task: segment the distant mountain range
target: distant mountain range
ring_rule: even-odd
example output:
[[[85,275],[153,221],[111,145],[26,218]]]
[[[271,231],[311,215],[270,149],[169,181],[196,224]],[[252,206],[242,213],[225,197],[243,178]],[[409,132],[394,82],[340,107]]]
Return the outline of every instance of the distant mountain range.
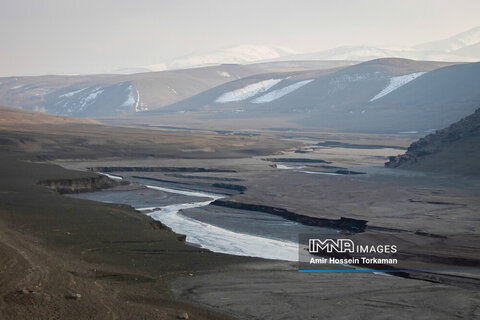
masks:
[[[123,75],[58,76],[12,77],[0,78],[0,104],[8,106],[40,111],[56,114],[87,117],[93,117],[126,115],[164,107],[225,83],[251,76],[271,72],[300,72],[306,70],[319,70],[352,65],[352,62],[334,61],[330,62],[299,62],[271,62],[262,64],[242,65],[231,64],[207,67]]]
[[[374,46],[344,46],[318,52],[312,53],[292,55],[279,58],[289,60],[348,60],[365,61],[380,58],[393,57],[429,61],[472,62],[480,61],[480,26],[442,40],[425,43],[410,47]]]
[[[480,63],[460,64],[450,65],[438,62],[423,62],[393,58],[384,58],[338,69],[284,73],[267,73],[252,76],[226,83],[152,112],[152,114],[184,113],[189,114],[202,113],[204,118],[227,119],[263,119],[283,117],[303,126],[312,127],[319,127],[331,130],[363,132],[384,132],[397,133],[402,132],[419,134],[444,127],[473,112],[480,102]]]
[[[259,45],[238,45],[224,48],[203,54],[191,55],[175,59],[162,63],[151,65],[141,66],[116,70],[116,72],[123,73],[135,73],[153,71],[158,71],[184,69],[188,68],[209,66],[223,64],[245,64],[268,60],[272,60],[297,54],[298,52],[287,47]]]
[[[473,112],[480,104],[480,62],[468,64],[470,58],[462,55],[475,55],[479,52],[480,26],[447,39],[423,44],[407,49],[382,49],[375,47],[344,47],[307,55],[292,54],[292,50],[279,47],[240,46],[198,56],[187,57],[169,62],[166,67],[174,70],[128,74],[115,74],[72,76],[0,77],[0,105],[47,112],[54,114],[95,118],[114,122],[121,117],[124,124],[158,124],[174,116],[176,124],[185,125],[185,119],[199,126],[205,123],[226,123],[251,126],[254,120],[261,126],[268,125],[274,119],[295,127],[321,128],[327,130],[375,133],[406,133],[420,135],[443,128]],[[388,58],[392,55],[413,55],[422,60]],[[231,63],[193,68],[186,68],[193,65],[209,65],[219,61]],[[353,60],[373,59],[379,56],[384,57],[359,63]],[[437,60],[460,60],[461,56],[464,62],[449,62]],[[424,61],[424,57],[438,61]]]
[[[413,47],[418,50],[433,51],[437,51],[453,53],[457,52],[462,49],[474,45],[480,44],[480,26],[479,26],[458,34],[443,40],[435,41],[422,44]]]
[[[425,43],[410,47],[386,46],[370,46],[366,45],[356,46],[344,46],[312,53],[300,53],[290,48],[279,46],[253,45],[242,45],[229,47],[202,54],[194,54],[157,64],[116,70],[121,73],[132,73],[181,69],[222,64],[245,64],[258,62],[279,61],[334,60],[365,61],[380,58],[394,57],[417,60],[432,61],[467,62],[475,62],[480,61],[480,26],[442,40]]]
[[[420,135],[443,128],[473,112],[480,102],[480,63],[459,63],[419,61],[394,58],[383,58],[357,64],[347,61],[304,61],[274,62],[245,65],[227,65],[126,75],[58,76],[0,78],[0,104],[10,106],[56,114],[107,119],[124,118],[123,123],[159,123],[172,116],[177,117],[180,124],[187,119],[196,119],[195,123],[201,124],[205,121],[223,122],[228,121],[251,123],[254,119],[267,124],[273,119],[283,119],[294,126],[322,128],[326,130],[375,133],[407,133]]]
[[[17,107],[56,114],[88,117],[111,116],[134,113],[168,105],[223,83],[265,71],[262,68],[238,65],[228,65],[226,66],[159,72],[152,72],[128,75],[57,76],[19,77],[0,78],[0,104],[13,107]]]

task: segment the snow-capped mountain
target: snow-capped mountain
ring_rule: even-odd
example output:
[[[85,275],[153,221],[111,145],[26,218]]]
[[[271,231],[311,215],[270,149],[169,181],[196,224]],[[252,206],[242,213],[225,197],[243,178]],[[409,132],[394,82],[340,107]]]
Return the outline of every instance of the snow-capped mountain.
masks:
[[[391,57],[428,61],[470,62],[476,62],[480,60],[480,26],[445,39],[417,45],[412,47],[372,46],[363,45],[359,46],[343,46],[317,52],[293,55],[274,59],[272,60],[291,60],[295,61],[304,60],[337,60],[366,61],[379,58],[393,58]]]
[[[465,47],[480,43],[480,26],[479,26],[458,34],[443,40],[436,41],[420,44],[414,47],[418,50],[427,51],[453,52],[454,52]]]
[[[116,72],[125,74],[142,72],[184,69],[203,66],[226,64],[248,64],[262,62],[295,61],[331,61],[335,60],[342,61],[366,61],[381,58],[400,58],[427,61],[470,62],[476,62],[480,60],[480,26],[450,37],[446,39],[425,43],[410,47],[356,45],[358,46],[343,46],[311,53],[300,53],[292,49],[281,46],[251,45],[241,45],[229,47],[201,54],[195,54],[155,64],[115,70]]]
[[[326,50],[312,53],[300,54],[286,57],[290,60],[344,60],[357,61],[370,60],[378,58],[388,57],[392,57],[392,51],[385,48],[376,47],[372,46],[343,46],[335,48]]]
[[[128,73],[152,71],[158,71],[180,69],[222,64],[246,64],[259,61],[270,60],[300,53],[287,47],[277,46],[255,45],[238,45],[217,50],[201,54],[195,54],[175,59],[157,64],[120,69],[116,72],[123,73]]]
[[[359,46],[343,46],[332,49],[311,53],[295,55],[289,56],[273,60],[280,60],[284,59],[293,60],[336,60],[359,61],[367,61],[379,58],[401,58],[425,61],[443,61],[456,62],[460,61],[469,62],[475,62],[480,60],[480,57],[470,56],[463,54],[454,52],[432,51],[423,51],[408,47],[393,47]]]

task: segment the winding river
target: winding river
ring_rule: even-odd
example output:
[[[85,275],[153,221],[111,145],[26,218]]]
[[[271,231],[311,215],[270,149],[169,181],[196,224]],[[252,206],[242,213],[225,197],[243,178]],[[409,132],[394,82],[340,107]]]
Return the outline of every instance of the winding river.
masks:
[[[144,191],[134,190],[110,190],[72,195],[72,197],[99,201],[129,204],[139,211],[166,225],[177,233],[186,235],[187,243],[195,245],[216,252],[243,256],[247,256],[290,261],[298,261],[298,247],[297,238],[299,233],[310,233],[314,232],[331,233],[337,232],[331,229],[307,226],[275,216],[260,212],[250,212],[239,210],[227,213],[228,209],[223,209],[218,212],[213,212],[206,210],[199,212],[190,209],[207,207],[215,200],[227,197],[226,195],[193,190],[181,190],[158,185],[144,184]],[[122,179],[119,176],[107,175],[113,179]]]

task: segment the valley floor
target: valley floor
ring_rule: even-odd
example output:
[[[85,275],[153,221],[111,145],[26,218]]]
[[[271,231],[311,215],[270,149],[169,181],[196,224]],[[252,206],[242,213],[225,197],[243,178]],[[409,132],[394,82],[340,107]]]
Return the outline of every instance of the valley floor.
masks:
[[[341,147],[323,147],[307,153],[290,152],[268,157],[199,160],[183,159],[105,161],[56,161],[69,169],[84,170],[88,168],[109,169],[126,178],[146,177],[150,182],[169,187],[212,192],[227,191],[213,184],[217,182],[245,186],[246,190],[242,193],[232,191],[227,200],[239,203],[272,206],[308,216],[335,219],[342,217],[368,220],[367,230],[354,236],[354,241],[370,243],[394,242],[400,246],[405,259],[396,268],[434,270],[455,268],[460,260],[472,267],[480,266],[478,258],[479,198],[480,183],[479,179],[382,168],[384,156],[402,152],[391,148],[369,149],[352,149]],[[478,289],[480,285],[479,274],[466,272],[454,274],[430,273],[411,273],[405,278],[382,274],[297,273],[298,265],[286,262],[259,261],[252,263],[243,262],[231,265],[223,272],[201,272],[169,278],[168,286],[179,300],[206,306],[242,319],[296,319],[307,318],[334,319],[369,318],[373,319],[472,318],[480,316]],[[240,215],[239,210],[210,206],[185,210],[185,214],[191,217],[228,210]],[[356,175],[326,174],[338,168],[365,173]],[[152,172],[154,168],[173,168],[181,168],[182,172]],[[189,172],[186,168],[204,168],[207,172]]]
[[[140,176],[155,179],[160,184],[210,192],[221,190],[231,192],[228,200],[283,208],[305,216],[333,218],[346,217],[369,220],[366,232],[357,234],[359,241],[379,241],[390,236],[407,245],[406,251],[412,258],[405,267],[425,262],[414,258],[421,256],[421,241],[447,244],[452,251],[432,244],[430,254],[441,266],[452,262],[451,258],[461,258],[470,263],[478,263],[478,245],[466,246],[467,240],[478,235],[479,186],[477,180],[425,175],[412,172],[384,171],[381,167],[385,156],[403,152],[392,148],[350,149],[346,147],[312,147],[316,150],[291,148],[307,141],[298,137],[288,141],[221,137],[209,133],[190,141],[185,133],[154,131],[145,142],[146,130],[107,128],[95,125],[96,135],[82,126],[71,126],[72,136],[61,134],[63,127],[52,133],[43,126],[27,132],[1,131],[7,144],[2,145],[0,163],[0,317],[7,319],[29,318],[44,319],[174,319],[186,311],[191,319],[301,319],[306,318],[339,319],[362,318],[375,319],[480,318],[479,280],[476,274],[466,273],[447,276],[437,274],[404,278],[379,274],[300,274],[293,263],[213,253],[198,247],[185,245],[183,239],[152,219],[125,205],[77,199],[61,195],[37,183],[46,180],[76,181],[95,176],[88,168],[126,177]],[[367,174],[342,174],[337,170],[360,172]],[[163,149],[168,150],[168,156],[160,157]],[[378,143],[389,145],[386,141],[379,137]],[[181,139],[169,144],[167,139]],[[83,140],[73,141],[79,134]],[[201,209],[215,210],[210,206]]]

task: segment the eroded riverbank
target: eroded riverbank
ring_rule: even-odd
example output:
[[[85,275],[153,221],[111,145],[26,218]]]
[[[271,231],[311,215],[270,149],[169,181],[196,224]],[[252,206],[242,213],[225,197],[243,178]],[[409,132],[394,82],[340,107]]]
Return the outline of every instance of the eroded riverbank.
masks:
[[[338,234],[338,230],[312,226],[307,226],[279,217],[273,217],[267,213],[259,213],[247,215],[239,209],[233,216],[231,210],[208,215],[205,211],[197,216],[198,211],[190,211],[190,209],[196,209],[208,206],[213,202],[228,196],[207,192],[172,188],[155,185],[137,185],[136,188],[103,191],[73,195],[72,197],[112,203],[117,202],[130,205],[170,228],[176,233],[186,235],[186,242],[210,250],[214,252],[271,259],[293,261],[298,261],[298,233]]]

